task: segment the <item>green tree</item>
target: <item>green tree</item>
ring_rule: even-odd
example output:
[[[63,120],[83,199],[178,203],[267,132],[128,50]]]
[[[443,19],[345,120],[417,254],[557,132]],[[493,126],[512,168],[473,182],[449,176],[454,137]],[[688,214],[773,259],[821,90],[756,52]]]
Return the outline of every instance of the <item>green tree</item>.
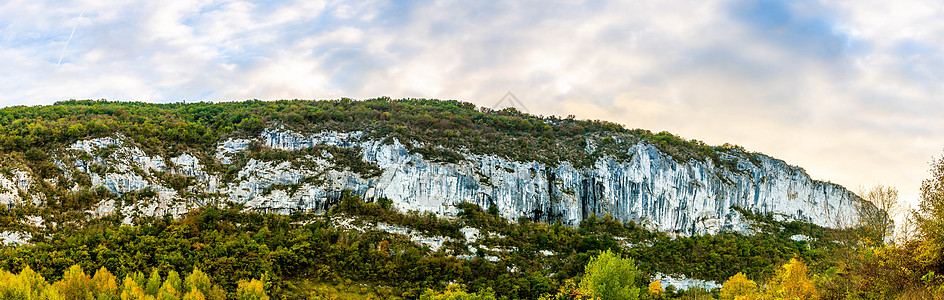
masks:
[[[931,161],[930,177],[922,182],[920,198],[920,203],[918,209],[912,213],[912,219],[917,230],[919,236],[922,240],[922,250],[923,256],[918,258],[927,263],[936,265],[940,265],[942,248],[944,245],[944,157]]]
[[[246,118],[244,118],[238,125],[239,128],[248,132],[253,133],[257,133],[263,130],[263,124],[262,120],[254,116]]]
[[[184,290],[182,287],[183,282],[178,272],[174,271],[175,270],[170,270],[168,273],[167,277],[165,279],[165,284],[169,284],[176,290],[174,291],[183,292]]]
[[[147,281],[145,288],[145,291],[147,295],[157,296],[158,292],[160,289],[163,281],[161,277],[157,268],[153,268],[150,276]]]
[[[135,283],[137,287],[143,291],[143,287],[145,287],[147,283],[147,279],[148,279],[144,273],[140,271],[135,271],[132,273],[127,275],[125,280],[130,279]]]
[[[586,267],[586,271],[579,284],[581,290],[587,291],[594,298],[599,298],[603,300],[616,299],[639,299],[640,288],[636,286],[636,281],[640,275],[634,261],[629,258],[622,258],[618,255],[607,250],[590,260]]]

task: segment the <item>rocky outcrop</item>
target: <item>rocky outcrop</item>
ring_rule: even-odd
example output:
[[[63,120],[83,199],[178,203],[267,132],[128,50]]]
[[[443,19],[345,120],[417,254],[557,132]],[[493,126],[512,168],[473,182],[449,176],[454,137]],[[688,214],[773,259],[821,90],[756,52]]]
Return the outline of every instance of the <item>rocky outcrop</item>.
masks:
[[[107,213],[109,209],[150,214],[179,213],[211,201],[235,201],[254,209],[286,213],[297,210],[322,211],[337,203],[342,191],[348,190],[367,199],[388,198],[399,211],[418,210],[449,216],[457,212],[455,205],[466,201],[485,207],[496,206],[502,216],[512,220],[523,217],[538,221],[559,221],[573,226],[589,216],[608,214],[625,222],[632,221],[657,230],[687,235],[728,231],[749,232],[749,225],[734,207],[774,216],[783,220],[801,220],[832,227],[848,224],[854,217],[854,207],[860,199],[844,188],[834,184],[813,180],[802,170],[775,158],[726,149],[721,158],[729,165],[719,166],[710,161],[677,161],[644,141],[626,149],[629,159],[600,158],[590,167],[578,168],[566,162],[555,165],[515,161],[492,155],[465,154],[465,161],[453,164],[438,163],[412,153],[396,139],[374,140],[359,132],[324,132],[307,135],[281,129],[266,130],[253,139],[233,139],[220,143],[212,155],[203,156],[187,153],[172,157],[149,156],[139,149],[124,143],[121,136],[76,142],[59,156],[67,173],[88,173],[94,187],[102,186],[117,194],[149,189],[157,195],[152,202],[119,208],[105,203],[96,207],[96,212]],[[377,166],[383,171],[377,177],[359,174],[336,163],[329,152],[298,154],[290,161],[243,160],[242,165],[234,165],[234,157],[247,151],[253,142],[265,147],[293,152],[321,145],[356,149],[364,162]],[[185,194],[170,188],[158,175],[168,173],[192,178],[194,182]],[[216,162],[199,160],[198,156],[240,169],[235,178],[224,180],[224,175],[206,168]],[[0,176],[0,185],[9,192],[0,194],[0,199],[18,197],[11,189],[23,179]]]
[[[20,191],[25,191],[32,184],[32,178],[30,177],[28,172],[16,169],[9,172],[8,176],[0,175],[0,204],[9,205],[13,205],[21,201],[20,196]]]

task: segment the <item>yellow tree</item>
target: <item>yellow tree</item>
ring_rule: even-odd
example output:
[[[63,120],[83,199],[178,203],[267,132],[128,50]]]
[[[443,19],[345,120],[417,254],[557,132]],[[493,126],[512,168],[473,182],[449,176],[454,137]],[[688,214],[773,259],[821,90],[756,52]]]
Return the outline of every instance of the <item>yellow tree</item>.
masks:
[[[49,285],[45,279],[38,273],[37,273],[28,266],[27,266],[19,273],[18,277],[31,288],[31,290],[38,292],[40,291],[49,289]]]
[[[768,286],[767,295],[774,299],[788,299],[795,300],[818,299],[819,296],[813,281],[809,277],[808,272],[808,268],[804,262],[795,256],[788,263],[783,265],[772,279]]]
[[[173,284],[170,280],[166,280],[161,287],[158,292],[156,296],[156,300],[180,300],[180,295],[179,291],[175,288]]]
[[[221,286],[217,285],[213,285],[213,286],[210,291],[210,292],[205,295],[207,299],[208,300],[226,300],[227,294],[226,292]]]
[[[250,280],[252,281],[246,281],[242,280],[237,283],[237,292],[238,300],[269,300],[269,297],[265,293],[262,281],[255,279]]]
[[[187,294],[186,293],[182,299],[183,300],[206,300],[206,298],[202,292],[196,288],[191,288],[191,289]]]
[[[120,295],[116,277],[108,271],[105,267],[101,267],[92,278],[93,283],[95,287],[95,292],[97,295],[99,300],[118,300]]]
[[[724,282],[721,291],[720,298],[723,300],[750,300],[759,298],[759,295],[757,285],[754,281],[747,279],[745,275],[739,272]]]
[[[30,286],[26,283],[18,276],[4,270],[0,270],[0,297],[7,299],[29,299],[32,293]]]
[[[592,299],[591,294],[592,291],[585,291],[580,289],[577,283],[572,279],[567,279],[564,283],[560,288],[558,292],[554,294],[547,294],[539,298],[539,300],[579,300]]]
[[[37,273],[27,266],[17,275],[6,271],[0,270],[0,298],[5,299],[58,299],[58,293],[53,289],[50,286],[41,275]]]
[[[429,289],[422,294],[419,299],[422,300],[492,300],[496,299],[493,292],[490,289],[479,293],[469,293],[465,291],[463,286],[455,284],[448,285],[443,293],[438,293],[433,290]]]
[[[94,285],[92,278],[85,274],[82,268],[77,265],[72,265],[64,274],[62,280],[58,281],[54,285],[64,299],[69,300],[85,300],[90,298],[94,299],[95,298],[93,293]]]
[[[128,276],[123,281],[120,291],[120,300],[153,300],[154,296],[145,294],[145,292],[132,277]]]
[[[650,283],[648,288],[648,292],[651,297],[655,299],[659,299],[664,298],[662,285],[660,281],[657,280]]]
[[[205,295],[209,293],[211,289],[211,281],[208,275],[195,267],[192,272],[185,278],[184,283],[184,290],[190,291],[194,289],[198,290],[201,294]]]

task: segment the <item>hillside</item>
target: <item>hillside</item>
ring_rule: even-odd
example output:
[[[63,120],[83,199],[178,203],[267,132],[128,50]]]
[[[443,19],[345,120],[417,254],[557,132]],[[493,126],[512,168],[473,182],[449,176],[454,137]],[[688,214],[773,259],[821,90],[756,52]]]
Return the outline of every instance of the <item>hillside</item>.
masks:
[[[370,201],[389,199],[401,211],[419,210],[454,216],[456,205],[466,201],[487,208],[496,205],[502,216],[514,220],[522,216],[534,221],[561,222],[574,226],[591,215],[611,215],[624,222],[634,221],[654,230],[686,234],[728,231],[748,232],[736,207],[788,220],[800,220],[831,227],[851,224],[857,197],[840,186],[812,180],[800,169],[773,158],[734,147],[711,147],[697,141],[685,141],[670,134],[626,129],[614,123],[532,116],[512,110],[491,111],[456,101],[374,99],[365,101],[299,101],[175,104],[154,104],[95,101],[69,101],[50,106],[5,108],[0,119],[0,144],[8,155],[0,164],[1,202],[11,204],[30,203],[56,211],[83,211],[99,217],[117,211],[127,219],[143,215],[178,215],[207,203],[236,202],[261,211],[326,211],[346,189]]]
[[[0,238],[9,243],[34,245],[7,249],[7,270],[23,268],[16,261],[27,262],[50,279],[75,262],[93,268],[105,266],[121,274],[158,265],[184,272],[200,262],[196,257],[247,258],[237,266],[215,261],[200,266],[232,292],[236,280],[273,273],[278,279],[297,280],[310,276],[334,283],[349,279],[391,285],[414,296],[445,281],[478,282],[465,270],[429,280],[436,272],[429,268],[401,286],[394,275],[414,266],[415,260],[398,261],[381,275],[367,263],[381,244],[399,247],[416,258],[449,257],[427,262],[437,267],[464,266],[511,280],[552,280],[517,292],[516,297],[533,298],[556,289],[566,279],[578,275],[591,252],[614,248],[640,260],[640,267],[651,275],[691,285],[684,277],[719,282],[741,270],[757,277],[772,273],[771,265],[797,254],[811,260],[833,255],[816,249],[833,245],[842,232],[828,228],[852,225],[859,198],[840,186],[810,179],[802,169],[773,158],[732,146],[713,147],[669,134],[627,129],[615,123],[527,115],[512,109],[493,111],[457,101],[369,99],[364,100],[154,104],[99,101],[67,101],[48,106],[6,108],[0,111],[0,203],[6,204]],[[301,255],[274,251],[314,243],[305,239],[326,234],[308,226],[328,229],[332,244],[318,246],[329,255],[356,255],[330,263],[315,258],[310,265],[286,267],[275,255]],[[134,254],[155,250],[134,241],[144,236],[174,244],[135,264]],[[83,244],[110,249],[136,249],[108,263],[109,252],[75,253],[73,248]],[[49,264],[31,246],[67,257]],[[230,244],[229,240],[253,240],[257,251]],[[117,243],[95,238],[98,231],[123,239]],[[680,258],[678,253],[700,249],[697,257]],[[135,226],[129,231],[115,230],[121,224]],[[478,288],[495,287],[494,283],[477,283]],[[164,232],[193,230],[181,236]],[[329,271],[312,273],[316,265]],[[345,270],[348,261],[360,267]]]

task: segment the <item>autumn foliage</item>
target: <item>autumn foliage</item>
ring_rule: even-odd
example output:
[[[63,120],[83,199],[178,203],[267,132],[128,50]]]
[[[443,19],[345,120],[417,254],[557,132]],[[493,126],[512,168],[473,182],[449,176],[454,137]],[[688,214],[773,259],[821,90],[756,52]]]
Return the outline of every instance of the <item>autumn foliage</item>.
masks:
[[[104,300],[217,300],[231,299],[218,285],[212,285],[209,277],[197,268],[183,279],[174,271],[169,271],[163,281],[156,268],[147,279],[139,272],[127,276],[121,281],[105,268],[101,268],[92,276],[87,275],[81,266],[73,265],[63,274],[62,279],[50,284],[40,275],[27,266],[17,274],[0,270],[0,299],[61,300],[85,300],[89,299]],[[261,281],[253,279],[249,281],[240,281],[236,299],[245,300],[269,300]]]
[[[755,299],[759,297],[758,285],[753,281],[746,278],[744,274],[739,272],[724,282],[723,286],[721,290],[720,297],[723,300],[746,300]]]

